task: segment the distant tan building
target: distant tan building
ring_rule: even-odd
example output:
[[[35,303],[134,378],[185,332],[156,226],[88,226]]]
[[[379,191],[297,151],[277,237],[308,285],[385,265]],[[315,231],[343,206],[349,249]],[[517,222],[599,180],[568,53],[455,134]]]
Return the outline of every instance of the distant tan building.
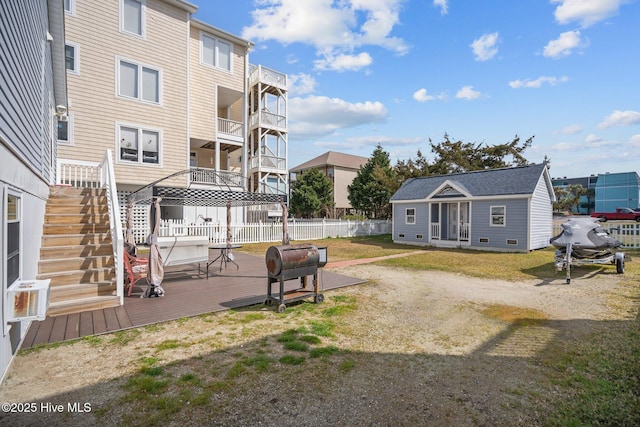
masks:
[[[296,177],[311,169],[315,169],[319,170],[330,179],[333,185],[334,202],[335,204],[333,212],[327,212],[328,216],[334,218],[340,218],[346,214],[351,213],[352,207],[349,201],[347,187],[352,183],[360,168],[368,162],[369,158],[330,151],[289,170],[290,180],[293,183],[296,179]]]

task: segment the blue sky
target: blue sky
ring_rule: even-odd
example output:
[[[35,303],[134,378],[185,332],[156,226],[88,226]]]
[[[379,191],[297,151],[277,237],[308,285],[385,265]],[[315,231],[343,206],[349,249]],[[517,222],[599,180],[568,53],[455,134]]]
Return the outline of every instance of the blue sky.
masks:
[[[199,8],[195,18],[255,43],[249,61],[285,73],[289,78],[289,168],[330,150],[369,157],[379,142],[393,162],[415,157],[418,150],[431,159],[429,140],[436,143],[443,141],[445,133],[453,140],[493,145],[512,141],[516,135],[523,140],[535,135],[533,145],[524,155],[530,162],[541,162],[546,155],[551,161],[551,175],[573,177],[640,170],[640,0],[254,0],[214,1],[192,0]]]

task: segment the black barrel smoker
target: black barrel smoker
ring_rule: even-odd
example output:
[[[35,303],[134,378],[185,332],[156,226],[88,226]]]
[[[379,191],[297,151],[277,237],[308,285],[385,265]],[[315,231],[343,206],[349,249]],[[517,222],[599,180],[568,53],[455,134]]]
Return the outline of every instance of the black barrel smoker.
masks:
[[[268,275],[268,282],[267,297],[264,305],[270,305],[274,302],[278,304],[277,311],[281,313],[285,311],[287,302],[293,302],[313,296],[316,304],[324,301],[324,296],[320,292],[320,286],[318,278],[318,268],[327,264],[327,247],[319,248],[313,245],[305,244],[270,246],[266,253],[266,263]],[[300,279],[300,288],[293,290],[285,291],[285,281]],[[280,284],[277,296],[272,291],[272,285],[277,282]],[[313,276],[313,285],[312,289],[308,287],[308,276]]]

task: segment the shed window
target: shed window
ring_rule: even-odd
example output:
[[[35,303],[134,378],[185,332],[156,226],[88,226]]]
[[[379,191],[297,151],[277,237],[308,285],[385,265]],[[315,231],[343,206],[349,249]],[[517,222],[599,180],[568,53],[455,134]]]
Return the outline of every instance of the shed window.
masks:
[[[491,206],[490,211],[491,211],[490,226],[506,226],[506,206]]]
[[[415,224],[416,221],[415,208],[407,208],[405,212],[405,223],[408,224]]]

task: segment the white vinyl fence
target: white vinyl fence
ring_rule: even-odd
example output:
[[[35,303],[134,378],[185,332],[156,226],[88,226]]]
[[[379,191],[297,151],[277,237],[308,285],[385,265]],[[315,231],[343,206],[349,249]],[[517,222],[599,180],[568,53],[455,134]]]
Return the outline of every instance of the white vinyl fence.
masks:
[[[287,232],[291,241],[317,240],[332,237],[348,237],[374,235],[391,234],[391,221],[378,221],[374,220],[364,221],[338,220],[290,220],[287,224]],[[159,236],[208,236],[210,244],[221,244],[226,243],[227,231],[227,223],[206,223],[190,224],[183,220],[162,220],[159,231]],[[232,242],[242,244],[266,242],[283,242],[283,224],[279,222],[258,222],[260,223],[231,224]],[[149,233],[148,225],[143,222],[136,222],[133,229],[136,243],[143,243]]]

